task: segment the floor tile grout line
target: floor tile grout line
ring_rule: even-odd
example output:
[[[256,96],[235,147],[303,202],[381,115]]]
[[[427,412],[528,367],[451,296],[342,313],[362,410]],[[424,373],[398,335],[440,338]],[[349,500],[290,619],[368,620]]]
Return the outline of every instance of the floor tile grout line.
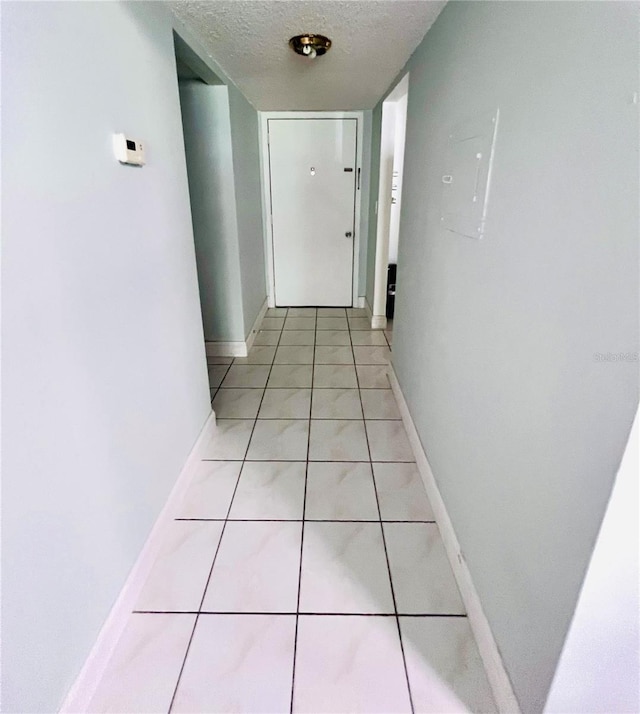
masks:
[[[216,388],[220,391],[235,389],[265,389],[262,387],[241,386],[227,387],[222,387]],[[309,389],[313,387],[308,386],[265,387],[269,389]],[[360,387],[361,390],[368,391],[374,390],[383,391],[390,391],[391,387]],[[317,386],[312,389],[356,389],[353,387],[338,387],[334,386],[328,387],[323,387]],[[295,365],[288,365],[297,367],[304,366],[312,367],[312,364],[303,365],[297,364]],[[383,367],[386,365],[354,365],[357,366],[370,366]],[[332,365],[335,366],[355,366],[353,365]],[[275,366],[288,366],[286,365],[272,365]],[[333,366],[331,365],[318,365],[321,366]],[[264,367],[269,365],[260,365]]]
[[[287,519],[265,518],[212,518],[200,517],[196,518],[180,517],[172,519],[175,521],[200,522],[221,522],[225,521],[234,522],[252,522],[261,523],[265,522],[322,523],[379,523],[381,519],[306,519]],[[413,520],[385,519],[381,523],[424,524],[436,524],[436,520]],[[309,462],[312,463],[320,463],[318,462]],[[366,462],[357,462],[360,463],[368,463]]]
[[[216,549],[203,592],[198,610],[202,610],[203,605],[212,575],[215,564],[221,545],[228,519],[242,474],[244,466],[257,421],[257,416],[264,400],[264,391],[266,391],[266,383],[261,399],[249,440],[248,440],[244,458],[240,469],[227,511],[226,517],[221,530]],[[168,710],[168,714],[171,714],[175,699],[193,639],[200,615],[196,614],[192,631],[187,646],[181,667]],[[276,348],[278,347],[282,332],[280,331]],[[269,377],[272,369],[271,365],[269,372]]]
[[[357,369],[357,365],[355,363],[355,355],[352,334],[349,321],[347,321],[349,337],[351,349],[351,353],[354,360],[354,367],[356,378],[356,387],[358,394],[358,398],[360,403],[363,425],[366,434],[366,424],[364,424],[365,417],[364,416],[364,410],[362,400],[360,393],[359,380]],[[371,456],[370,451],[368,448],[369,456],[369,461],[371,461]],[[368,440],[367,443],[368,446]]]
[[[306,361],[292,362],[286,362],[276,361],[274,354],[274,359],[269,362],[244,362],[236,363],[235,359],[246,359],[244,358],[234,358],[234,362],[227,366],[249,367],[288,366],[302,366],[315,364],[321,366],[376,366],[383,367],[388,365],[388,362],[373,361],[369,362],[355,362],[355,353],[354,355],[354,361],[319,361],[315,360],[315,354],[313,362]],[[349,345],[280,345],[284,347],[292,347],[296,348],[303,347],[326,347],[330,348],[345,347],[349,347]],[[226,366],[228,365],[208,365],[209,367],[214,366]],[[244,388],[242,387],[225,387],[228,388]],[[360,347],[363,345],[355,345],[355,347]],[[375,347],[384,347],[380,345]]]
[[[375,477],[372,464],[372,476],[377,505],[380,518],[380,526],[387,565],[395,613],[400,646],[408,690],[409,699],[412,713],[415,711],[408,670],[398,611],[397,603],[391,570],[384,528],[381,511],[379,497]]]
[[[234,360],[232,360],[228,365],[224,375],[219,385],[212,389],[210,385],[210,392],[214,390],[214,394],[211,397],[210,403],[212,404],[215,397],[220,390],[222,386],[222,384],[233,364]],[[207,373],[210,366],[214,366],[207,363]]]
[[[317,417],[310,419],[306,417],[299,417],[280,416],[276,417],[257,417],[261,421],[280,421],[284,420],[289,421],[371,421],[402,421],[401,417],[397,418],[383,417],[368,418],[365,420],[360,417]],[[255,417],[232,417],[218,416],[219,419],[230,421],[251,421]]]
[[[258,420],[266,392],[267,386],[274,366],[273,362],[269,367],[269,371],[265,382],[264,389],[258,408],[247,446],[245,452],[243,460],[243,466],[247,459],[252,440]],[[276,352],[280,345],[280,341],[282,336],[282,329],[279,334],[278,341],[276,345]],[[287,312],[288,314],[288,307]]]
[[[334,416],[328,417],[312,417],[310,420],[307,416],[301,417],[295,417],[284,416],[280,417],[258,417],[260,421],[286,420],[289,421],[402,421],[401,418],[380,417],[363,419],[362,417],[338,417]],[[221,419],[229,421],[253,421],[257,417],[218,417]],[[255,391],[267,391],[267,390],[255,387]],[[336,391],[345,391],[341,388],[335,388]],[[358,391],[360,390],[344,388],[350,391]],[[306,388],[291,388],[294,389],[308,389]]]
[[[389,340],[386,333],[387,332],[386,328],[384,331],[383,329],[383,335],[390,351],[392,350],[392,344]]]
[[[207,579],[205,584],[193,627],[187,646],[168,710],[168,714],[171,714],[174,703],[193,639],[207,591],[211,578],[217,557],[219,552],[226,527],[228,518],[242,473],[242,467],[240,468],[236,482],[222,527]]]
[[[386,543],[378,494],[373,469],[373,463],[364,413],[364,407],[360,390],[359,376],[356,367],[356,381],[358,389],[358,395],[363,416],[363,422],[368,453],[372,481],[376,498],[376,502],[378,511],[380,529],[388,572],[396,623],[401,650],[402,658],[411,710],[412,714],[415,712],[409,679],[401,631],[396,598],[394,589]],[[352,349],[355,363],[355,353],[353,349],[353,342],[351,334],[350,323],[349,326],[349,334],[352,345]]]
[[[378,511],[380,528],[387,566],[397,628],[406,680],[410,705],[412,713],[415,712],[412,695],[403,643],[397,604],[391,571],[386,541],[383,525],[380,505],[376,482],[373,470],[373,463],[367,429],[366,428],[366,420],[364,420],[364,408],[362,402],[362,397],[359,386],[359,381],[356,369],[356,378],[358,385],[358,392],[363,414],[364,427],[372,478]]]
[[[315,356],[317,337],[317,331],[314,331],[313,360],[312,366],[311,385],[309,405],[309,426],[307,438],[307,449],[305,471],[305,480],[303,498],[303,505],[300,550],[299,571],[295,627],[294,640],[290,710],[291,714],[293,713],[295,686],[295,673],[297,653],[297,647],[300,603],[303,549],[304,543],[304,527],[306,511],[306,502],[311,436],[311,416],[313,408],[313,385],[315,373]]]
[[[467,618],[468,614],[452,613],[408,613],[382,612],[325,612],[303,611],[299,612],[291,611],[251,611],[211,610],[134,610],[131,614],[154,615],[205,615],[218,616],[222,615],[233,616],[285,616],[292,617],[298,615],[305,617],[381,617],[394,618],[398,617],[409,618],[453,618],[462,619]]]
[[[237,462],[241,462],[246,461],[251,463],[270,462],[274,462],[293,463],[291,462],[305,463],[300,459],[240,459],[209,459],[201,459],[201,461],[210,462],[214,461]],[[370,460],[368,459],[352,460],[346,459],[335,460],[321,459],[311,459],[309,463],[370,463]],[[401,460],[396,458],[387,460],[379,459],[371,463],[417,463],[413,460]],[[307,420],[297,420],[300,421],[309,421]],[[391,422],[396,420],[387,420]],[[381,420],[372,420],[375,421],[383,421]]]

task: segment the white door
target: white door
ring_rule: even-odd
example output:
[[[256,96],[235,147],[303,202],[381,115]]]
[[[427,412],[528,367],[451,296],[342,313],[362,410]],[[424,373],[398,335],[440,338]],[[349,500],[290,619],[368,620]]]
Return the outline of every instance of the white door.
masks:
[[[352,304],[355,196],[357,171],[356,160],[357,119],[269,119],[268,123],[275,290],[276,306],[348,306]]]

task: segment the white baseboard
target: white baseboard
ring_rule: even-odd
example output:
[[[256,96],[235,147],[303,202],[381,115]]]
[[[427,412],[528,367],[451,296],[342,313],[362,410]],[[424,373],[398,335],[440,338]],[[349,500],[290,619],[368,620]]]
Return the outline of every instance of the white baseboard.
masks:
[[[205,344],[207,356],[242,357],[246,357],[254,342],[257,333],[268,308],[268,302],[266,298],[245,341],[207,341]]]
[[[387,319],[385,315],[379,316],[373,315],[371,307],[366,298],[362,298],[364,304],[362,305],[366,310],[368,318],[371,320],[371,329],[377,330],[380,329],[385,329],[387,325]]]
[[[175,516],[178,507],[191,481],[197,464],[202,458],[202,451],[215,427],[215,415],[212,410],[203,426],[167,500],[150,533],[117,599],[101,629],[94,645],[84,665],[66,697],[60,710],[64,714],[88,712],[90,703],[111,656],[122,634],[141,591],[153,565],[158,556],[163,534],[169,523]]]
[[[264,317],[267,311],[268,307],[268,301],[266,298],[262,306],[246,339],[246,353],[247,355],[253,345],[255,338]]]
[[[443,500],[406,402],[393,367],[389,366],[389,377],[394,395],[398,403],[404,425],[416,459],[417,466],[425,486],[427,494],[434,512],[436,521],[468,615],[468,620],[476,641],[498,709],[503,714],[520,714],[520,708],[477,592]]]
[[[246,342],[242,341],[228,342],[219,342],[207,341],[205,344],[207,356],[226,357],[245,357],[248,353]]]
[[[366,299],[366,297],[362,296],[357,298],[357,304],[353,307],[360,308],[365,308],[367,304]]]

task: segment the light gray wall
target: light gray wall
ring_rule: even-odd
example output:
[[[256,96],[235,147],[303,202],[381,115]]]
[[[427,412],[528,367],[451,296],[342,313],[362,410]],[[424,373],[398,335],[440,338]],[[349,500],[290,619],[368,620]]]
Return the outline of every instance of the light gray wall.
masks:
[[[267,295],[264,244],[264,230],[262,209],[260,156],[259,143],[259,122],[257,112],[234,85],[229,85],[229,96],[231,133],[233,146],[233,170],[237,208],[237,229],[241,278],[242,304],[244,319],[244,338],[248,336]]]
[[[2,496],[2,709],[8,712],[55,712],[84,662],[210,410],[170,19],[165,8],[152,3],[4,3],[2,9],[3,332],[2,337],[3,451]],[[145,142],[148,164],[143,168],[121,166],[112,155],[111,134],[122,130]]]
[[[241,341],[245,339],[243,298],[238,241],[238,226],[239,216],[236,210],[236,191],[234,179],[234,153],[232,147],[232,133],[229,108],[229,89],[223,85],[210,86],[198,81],[180,81],[180,99],[188,173],[201,302],[205,337],[207,341]]]
[[[637,3],[450,2],[407,64],[410,76],[406,156],[400,236],[393,363],[517,695],[526,713],[542,709],[635,411],[638,397],[638,361],[597,361],[596,353],[638,353],[638,107],[632,96],[638,89]],[[441,187],[448,133],[456,124],[497,108],[501,111],[486,237],[481,241],[455,236],[439,228]],[[374,143],[381,113],[374,111]]]

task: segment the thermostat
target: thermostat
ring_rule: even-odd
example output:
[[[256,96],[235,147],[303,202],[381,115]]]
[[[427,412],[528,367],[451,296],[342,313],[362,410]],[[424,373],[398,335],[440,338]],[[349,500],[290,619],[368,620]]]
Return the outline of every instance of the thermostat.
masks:
[[[114,134],[113,139],[114,152],[118,161],[124,164],[136,165],[141,166],[145,164],[143,146],[141,142],[129,138],[123,133]]]

